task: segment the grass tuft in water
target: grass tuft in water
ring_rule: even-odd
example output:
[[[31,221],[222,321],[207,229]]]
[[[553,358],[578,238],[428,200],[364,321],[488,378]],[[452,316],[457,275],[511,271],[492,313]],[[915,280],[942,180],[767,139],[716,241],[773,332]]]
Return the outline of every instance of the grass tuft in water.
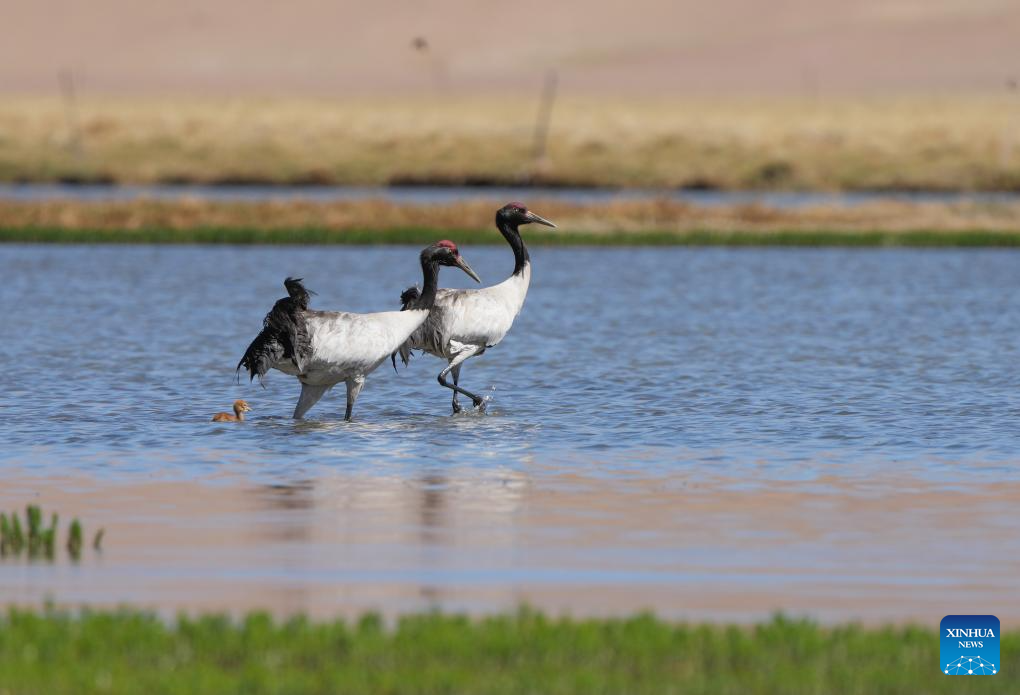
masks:
[[[36,505],[28,505],[25,510],[25,521],[24,528],[18,513],[0,513],[0,558],[19,558],[24,556],[31,560],[45,559],[51,561],[55,560],[59,523],[59,516],[55,513],[51,513],[49,526],[44,526],[42,509]],[[75,518],[70,525],[66,546],[69,556],[76,561],[81,557],[83,529],[79,521]],[[103,529],[99,530],[93,547],[98,550],[102,539]]]

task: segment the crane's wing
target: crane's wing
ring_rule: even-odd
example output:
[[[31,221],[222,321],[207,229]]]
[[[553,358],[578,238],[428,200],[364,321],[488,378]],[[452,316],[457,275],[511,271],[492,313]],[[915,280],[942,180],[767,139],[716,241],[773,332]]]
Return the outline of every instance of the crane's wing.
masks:
[[[242,367],[249,373],[251,382],[257,376],[262,384],[265,375],[271,367],[284,358],[286,349],[277,332],[271,327],[266,325],[249,345],[237,366],[236,371],[238,375]]]

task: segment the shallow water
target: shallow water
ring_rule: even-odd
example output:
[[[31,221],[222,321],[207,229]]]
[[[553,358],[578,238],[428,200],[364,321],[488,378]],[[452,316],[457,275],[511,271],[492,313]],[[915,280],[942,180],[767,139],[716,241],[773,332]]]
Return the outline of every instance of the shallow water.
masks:
[[[851,207],[866,204],[897,201],[923,204],[972,203],[1016,203],[1020,196],[1012,192],[924,191],[825,192],[821,191],[779,191],[664,189],[630,189],[440,186],[387,186],[180,185],[164,184],[140,185],[0,183],[0,200],[34,201],[71,200],[99,202],[126,201],[141,199],[174,201],[186,198],[219,202],[287,201],[298,200],[324,202],[378,199],[398,204],[448,204],[472,200],[485,200],[499,206],[508,200],[557,200],[577,204],[607,203],[624,200],[668,199],[708,207],[756,204],[782,209],[793,209],[817,206]]]
[[[525,309],[504,343],[466,364],[461,383],[489,395],[487,412],[450,417],[448,392],[434,382],[442,363],[425,356],[397,375],[386,365],[370,376],[350,424],[343,423],[343,389],[325,397],[301,424],[288,419],[299,390],[296,381],[274,371],[263,388],[234,381],[234,365],[290,274],[305,277],[318,307],[366,311],[395,308],[400,289],[419,280],[414,248],[305,248],[0,246],[4,323],[0,380],[0,506],[9,509],[34,500],[108,529],[107,551],[78,565],[0,565],[0,599],[114,603],[129,600],[159,607],[266,607],[326,614],[374,607],[392,611],[433,606],[487,610],[526,601],[575,612],[623,612],[651,605],[669,614],[746,620],[778,608],[836,619],[929,619],[1009,597],[1018,570],[1020,465],[1020,253],[1000,250],[534,249],[535,276]],[[513,266],[508,249],[463,244],[462,251],[486,283],[500,281]],[[209,417],[241,396],[254,406],[250,421],[240,426],[209,423]],[[446,268],[440,282],[467,287],[471,280]]]

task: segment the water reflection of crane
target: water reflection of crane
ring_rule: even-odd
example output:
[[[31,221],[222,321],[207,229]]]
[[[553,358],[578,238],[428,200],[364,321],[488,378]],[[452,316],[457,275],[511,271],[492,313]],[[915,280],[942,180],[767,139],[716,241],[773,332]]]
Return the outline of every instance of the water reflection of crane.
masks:
[[[418,482],[417,506],[420,523],[419,532],[419,538],[422,543],[438,543],[444,540],[443,528],[445,524],[444,512],[447,502],[446,498],[449,494],[448,480],[444,475],[434,472],[423,475]]]
[[[413,477],[332,471],[319,477],[254,486],[252,498],[258,510],[257,522],[249,525],[253,545],[260,549],[262,563],[271,556],[271,571],[285,577],[278,585],[279,600],[273,602],[290,610],[322,612],[356,612],[373,608],[385,609],[389,602],[378,597],[395,595],[427,608],[457,599],[457,583],[433,578],[454,576],[474,554],[494,544],[516,545],[517,513],[524,503],[528,484],[527,476],[518,470],[465,471],[428,469]],[[320,577],[332,577],[330,587],[323,587]]]
[[[271,484],[259,486],[259,499],[263,508],[275,511],[281,510],[286,511],[309,510],[314,508],[313,494],[315,486],[315,480],[305,479],[291,482]],[[268,532],[270,539],[283,542],[304,541],[310,540],[314,534],[313,526],[308,519],[288,514],[284,524],[268,524]]]

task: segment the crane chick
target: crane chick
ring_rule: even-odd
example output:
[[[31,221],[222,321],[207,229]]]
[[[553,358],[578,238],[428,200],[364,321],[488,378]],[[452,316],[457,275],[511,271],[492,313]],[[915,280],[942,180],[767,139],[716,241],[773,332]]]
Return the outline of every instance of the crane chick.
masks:
[[[212,422],[244,422],[244,413],[252,411],[247,402],[239,399],[233,403],[233,414],[222,412],[217,413],[212,417]]]

